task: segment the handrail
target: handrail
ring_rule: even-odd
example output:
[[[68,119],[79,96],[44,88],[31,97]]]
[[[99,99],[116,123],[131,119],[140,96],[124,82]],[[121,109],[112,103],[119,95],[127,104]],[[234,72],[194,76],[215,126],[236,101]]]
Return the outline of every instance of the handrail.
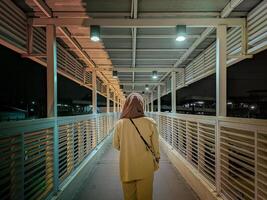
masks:
[[[171,113],[147,113],[147,115],[153,117],[158,123],[160,135],[163,140],[175,151],[183,158],[186,163],[197,171],[200,178],[208,183],[211,190],[215,190],[217,194],[225,199],[266,199],[267,195],[267,181],[267,120],[255,119],[248,119],[228,117],[202,116]]]
[[[76,116],[51,118],[0,123],[0,174],[1,178],[0,183],[0,199],[45,199],[52,196],[58,191],[59,187],[67,177],[69,177],[73,172],[92,151],[109,133],[118,119],[119,113],[104,113],[102,114],[95,114]]]

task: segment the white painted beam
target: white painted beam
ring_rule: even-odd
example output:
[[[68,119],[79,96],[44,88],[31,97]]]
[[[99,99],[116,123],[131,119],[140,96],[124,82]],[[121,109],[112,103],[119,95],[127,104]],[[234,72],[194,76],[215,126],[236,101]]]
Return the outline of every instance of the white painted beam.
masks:
[[[106,86],[107,94],[106,101],[107,107],[107,111],[105,112],[109,113],[110,111],[110,90],[109,85]]]
[[[126,17],[130,17],[133,15],[129,12],[94,12],[74,11],[53,11],[53,16],[60,18],[85,18],[83,19],[94,17],[102,17],[100,18],[107,17],[122,17],[122,18]],[[172,18],[181,17],[193,17],[191,16],[198,17],[220,17],[220,12],[212,12],[200,11],[184,12],[180,11],[182,12],[138,12],[138,18],[150,18],[167,17]],[[246,16],[248,12],[239,11],[236,11],[232,12],[232,15],[237,17],[242,16]],[[42,16],[42,12],[38,11],[34,12],[29,12],[30,16]]]
[[[176,72],[172,72],[171,75],[172,75],[171,78],[171,90],[172,102],[171,100],[172,108],[172,112],[175,113],[176,113]]]
[[[155,111],[154,110],[154,106],[153,101],[154,103],[153,96],[153,90],[151,93],[151,101],[150,99],[151,103],[151,112]]]
[[[158,106],[156,107],[158,107],[157,111],[160,112],[161,112],[161,87],[159,84],[158,86],[157,90],[158,88],[157,93],[157,102]]]
[[[240,26],[245,23],[245,18],[226,18],[228,19],[220,18],[182,18],[170,19],[166,18],[152,19],[129,19],[103,18],[99,19],[95,18],[94,19],[72,18],[31,18],[28,20],[32,21],[33,26],[45,26],[48,24],[53,24],[59,27],[73,26],[88,27],[91,25],[98,25],[102,27],[123,28],[159,28],[174,27],[178,24],[182,25],[186,25],[189,27],[215,27],[221,24],[224,24],[230,27]]]
[[[57,117],[57,58],[56,53],[57,55],[56,40],[56,27],[53,25],[47,25],[46,30],[46,42],[47,62],[47,117]]]
[[[151,72],[152,74],[152,71],[156,70],[158,72],[166,72],[177,71],[175,72],[183,71],[183,68],[171,68],[157,67],[157,65],[154,66],[156,67],[143,67],[138,68],[122,67],[116,67],[112,69],[119,72]]]
[[[92,73],[92,99],[93,113],[96,114],[97,112],[97,82],[96,84],[97,77],[96,70],[93,70]]]
[[[227,105],[226,107],[227,99],[227,67],[226,63],[227,57],[226,58],[227,47],[226,43],[227,33],[227,28],[225,25],[221,25],[217,27],[217,31],[216,50],[216,116],[226,116],[227,114]]]
[[[130,85],[131,87],[132,84],[136,85],[140,85],[143,86],[141,85],[145,86],[146,84],[149,85],[165,85],[165,83],[155,82],[120,82],[121,85],[127,85],[125,86]]]

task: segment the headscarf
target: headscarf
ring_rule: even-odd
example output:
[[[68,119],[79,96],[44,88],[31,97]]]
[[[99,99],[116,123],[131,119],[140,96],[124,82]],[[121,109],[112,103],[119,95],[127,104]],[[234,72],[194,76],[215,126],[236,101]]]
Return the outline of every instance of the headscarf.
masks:
[[[126,99],[120,118],[120,119],[125,118],[136,118],[143,117],[144,115],[144,101],[142,96],[138,93],[130,93]]]

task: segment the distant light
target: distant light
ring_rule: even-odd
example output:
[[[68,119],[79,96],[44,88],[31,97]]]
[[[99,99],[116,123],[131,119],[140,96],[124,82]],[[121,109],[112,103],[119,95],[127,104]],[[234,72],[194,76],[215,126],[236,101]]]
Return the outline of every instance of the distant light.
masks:
[[[250,109],[253,110],[256,108],[253,104],[251,107],[250,105]]]
[[[227,105],[233,105],[233,103],[231,102],[227,102]]]
[[[206,102],[202,101],[198,101],[197,103],[202,105],[203,104]]]
[[[118,75],[117,71],[113,71],[112,75],[114,79],[115,78],[118,78]]]
[[[184,25],[177,25],[176,28],[176,41],[177,41],[181,42],[186,40],[186,34],[187,36],[186,30],[186,26]]]
[[[32,112],[35,110],[32,108],[29,110]]]
[[[32,101],[33,106],[35,103],[35,101]]]
[[[145,85],[145,89],[148,91],[149,90],[149,86],[147,85]]]
[[[158,74],[157,71],[153,71],[152,73],[152,77],[153,79],[157,79],[158,78]]]
[[[100,26],[96,25],[92,25],[91,27],[90,25],[90,37],[92,41],[97,42],[100,40]]]

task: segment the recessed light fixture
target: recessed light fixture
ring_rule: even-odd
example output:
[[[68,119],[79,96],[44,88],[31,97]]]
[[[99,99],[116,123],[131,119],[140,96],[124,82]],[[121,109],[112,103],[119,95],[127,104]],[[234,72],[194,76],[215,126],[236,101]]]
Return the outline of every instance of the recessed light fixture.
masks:
[[[117,71],[113,71],[112,75],[114,79],[115,78],[118,78],[118,75]]]
[[[185,41],[186,39],[186,34],[187,36],[186,30],[186,26],[184,25],[177,25],[176,28],[176,41],[180,41],[178,42]]]
[[[158,74],[157,71],[153,71],[152,73],[152,77],[153,79],[157,79],[158,78]]]
[[[97,42],[100,40],[100,26],[96,25],[92,25],[91,27],[90,25],[90,37],[92,41]]]
[[[145,90],[149,91],[147,90],[149,90],[149,86],[147,85],[145,85]]]

